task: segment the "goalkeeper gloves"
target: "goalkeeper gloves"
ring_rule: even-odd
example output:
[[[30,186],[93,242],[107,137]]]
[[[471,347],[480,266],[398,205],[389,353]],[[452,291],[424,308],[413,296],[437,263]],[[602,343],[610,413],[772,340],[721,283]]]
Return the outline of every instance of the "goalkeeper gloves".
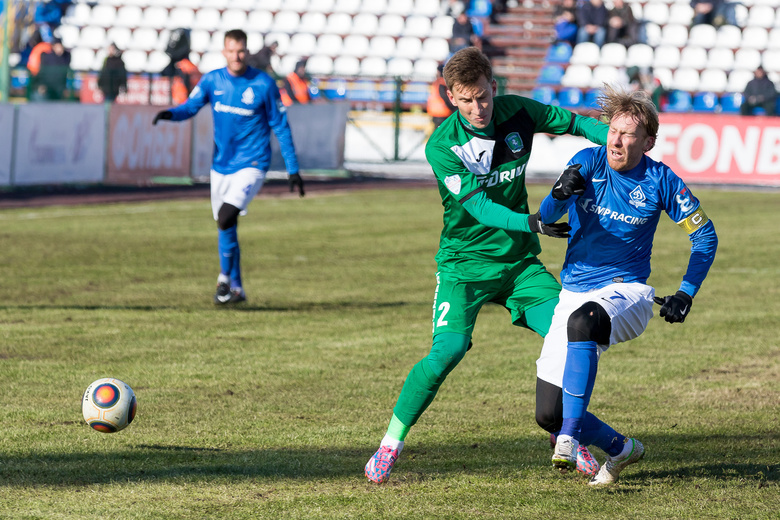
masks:
[[[539,212],[528,216],[528,223],[531,232],[540,233],[555,238],[567,238],[570,236],[568,232],[572,229],[568,223],[561,223],[545,224],[541,221]]]
[[[552,190],[552,197],[557,200],[565,200],[569,198],[573,195],[584,195],[586,182],[579,171],[581,164],[575,164],[567,167],[559,177]]]
[[[172,112],[168,110],[164,110],[157,113],[153,120],[152,125],[156,125],[159,120],[168,120],[172,119]]]
[[[304,197],[305,194],[303,181],[299,173],[293,173],[295,174],[290,174],[289,179],[290,192],[293,192],[295,187],[297,187],[299,192],[300,197]]]
[[[661,305],[660,313],[660,317],[664,317],[666,321],[670,323],[683,322],[687,316],[692,305],[692,297],[682,291],[677,291],[675,295],[663,297],[655,297],[654,301]]]

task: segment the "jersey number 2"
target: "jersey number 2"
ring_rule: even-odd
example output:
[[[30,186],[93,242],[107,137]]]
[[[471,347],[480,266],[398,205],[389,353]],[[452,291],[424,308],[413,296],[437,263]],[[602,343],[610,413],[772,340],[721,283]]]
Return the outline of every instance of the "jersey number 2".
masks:
[[[439,318],[436,323],[437,327],[445,326],[449,323],[445,318],[450,308],[450,304],[447,302],[443,302],[439,305],[438,310],[440,314]]]

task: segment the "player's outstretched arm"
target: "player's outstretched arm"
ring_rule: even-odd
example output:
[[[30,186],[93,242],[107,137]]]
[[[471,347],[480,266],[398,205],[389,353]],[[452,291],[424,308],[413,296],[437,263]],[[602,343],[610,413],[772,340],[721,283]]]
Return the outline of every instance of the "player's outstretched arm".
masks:
[[[152,124],[156,125],[159,120],[171,120],[173,116],[172,112],[169,110],[164,110],[157,113],[154,118]]]
[[[483,191],[479,191],[463,203],[463,207],[482,225],[513,231],[528,232],[542,234],[556,238],[566,238],[570,229],[567,223],[551,224],[542,223],[539,214],[529,215],[515,212],[500,204],[493,202]]]

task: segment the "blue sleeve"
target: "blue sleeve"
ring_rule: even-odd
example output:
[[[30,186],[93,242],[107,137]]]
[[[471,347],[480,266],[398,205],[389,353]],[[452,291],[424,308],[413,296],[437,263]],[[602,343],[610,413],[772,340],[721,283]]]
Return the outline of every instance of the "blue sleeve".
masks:
[[[192,117],[204,106],[209,102],[210,83],[208,75],[204,75],[191,93],[187,100],[182,104],[177,107],[170,109],[172,116],[171,121],[180,121],[188,119]]]
[[[693,233],[689,235],[692,245],[690,257],[687,270],[679,289],[692,297],[694,297],[703,283],[714,260],[718,244],[718,240],[713,223],[709,220],[705,225]]]
[[[530,232],[528,221],[528,215],[517,213],[502,205],[494,202],[488,198],[484,191],[480,190],[462,204],[465,210],[482,225],[510,231]]]
[[[266,118],[276,137],[280,146],[280,151],[283,158],[289,175],[295,174],[299,172],[299,167],[292,137],[286,113],[286,107],[282,104],[279,91],[275,84],[271,82],[265,92],[266,97],[264,105],[266,109]]]

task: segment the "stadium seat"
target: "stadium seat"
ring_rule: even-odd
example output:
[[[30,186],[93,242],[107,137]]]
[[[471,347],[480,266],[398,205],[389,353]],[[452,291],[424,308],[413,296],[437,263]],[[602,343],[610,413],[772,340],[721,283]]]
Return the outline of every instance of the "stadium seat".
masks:
[[[736,51],[734,57],[734,66],[735,70],[745,70],[754,71],[761,63],[761,55],[759,51],[755,49],[742,47]]]
[[[106,4],[98,4],[92,8],[88,24],[96,27],[108,28],[114,25],[116,18],[116,10],[114,6]]]
[[[454,20],[451,16],[438,16],[432,20],[431,31],[430,37],[434,37],[448,39],[452,37],[452,31]]]
[[[602,46],[598,65],[605,65],[617,67],[624,66],[627,58],[627,50],[625,46],[619,43],[607,43]]]
[[[333,11],[339,13],[344,13],[348,14],[353,15],[357,14],[360,10],[361,4],[361,0],[336,0]]]
[[[726,94],[720,97],[720,101],[721,113],[726,114],[739,114],[743,96],[741,92],[735,92]]]
[[[668,95],[668,103],[663,109],[664,111],[671,112],[687,112],[691,110],[692,106],[692,98],[690,93],[685,91],[673,90]]]
[[[177,6],[170,11],[165,27],[169,29],[188,28],[193,25],[195,17],[195,13],[191,8]]]
[[[657,47],[654,53],[653,68],[664,68],[675,69],[679,66],[680,58],[680,51],[677,47],[665,46]]]
[[[626,58],[625,66],[651,67],[654,59],[654,53],[653,48],[646,44],[634,44],[628,48]]]
[[[352,16],[346,13],[332,13],[327,18],[326,26],[323,30],[324,33],[335,34],[343,36],[349,34],[352,28]]]
[[[764,68],[769,74],[776,73],[780,73],[780,49],[771,49],[763,52],[762,57],[762,64]]]
[[[353,56],[359,58],[361,58],[367,55],[369,48],[369,41],[365,36],[359,35],[349,35],[344,38],[342,48],[342,55]]]
[[[396,41],[390,36],[376,36],[370,39],[367,56],[380,57],[384,59],[390,59],[395,53]]]
[[[388,2],[386,7],[385,14],[394,14],[404,16],[408,16],[412,13],[414,6],[414,0],[393,0]]]
[[[263,40],[263,34],[259,32],[255,31],[247,31],[247,48],[250,53],[255,53],[264,47]]]
[[[707,68],[700,74],[700,86],[710,91],[720,93],[725,91],[728,83],[726,72],[724,70]]]
[[[744,92],[746,85],[754,76],[753,71],[745,70],[732,70],[728,76],[728,82],[726,87],[726,91],[731,92]]]
[[[544,65],[540,71],[537,82],[541,84],[552,84],[556,85],[561,84],[561,80],[564,74],[564,68],[554,64]]]
[[[158,42],[158,34],[156,30],[148,27],[142,27],[136,29],[132,32],[131,39],[127,46],[128,49],[143,50],[149,51],[155,48]]]
[[[361,5],[360,11],[364,13],[370,13],[379,16],[383,15],[387,11],[387,7],[388,3],[387,0],[371,0],[367,2],[365,0]]]
[[[432,18],[436,17],[440,12],[441,4],[440,0],[415,0],[413,11],[413,14],[427,17]]]
[[[245,11],[237,9],[228,9],[223,11],[218,25],[218,28],[225,32],[234,29],[248,29],[253,31],[257,31],[257,28],[247,25],[248,19],[247,14]]]
[[[767,48],[770,50],[775,50],[780,49],[780,23],[778,27],[772,28],[769,32]]]
[[[656,80],[658,80],[664,87],[668,89],[671,84],[673,80],[673,74],[672,69],[664,67],[653,68],[653,74]]]
[[[422,43],[421,57],[442,62],[449,56],[449,46],[447,40],[440,38],[426,38]]]
[[[309,0],[282,0],[281,4],[285,10],[289,10],[298,13],[305,13],[308,8]],[[262,5],[266,2],[262,2],[261,5]],[[196,1],[201,1],[199,0],[193,0]]]
[[[309,58],[306,63],[306,72],[310,75],[332,75],[334,67],[333,61],[330,57],[321,55],[314,55]]]
[[[376,33],[378,35],[385,35],[397,37],[403,33],[404,29],[404,19],[402,16],[395,14],[384,14],[379,18]]]
[[[106,38],[106,31],[102,27],[94,26],[87,26],[82,29],[79,36],[78,46],[81,47],[95,49],[99,49],[105,47],[107,43]]]
[[[662,44],[662,30],[660,26],[654,23],[648,22],[643,25],[645,36],[645,43],[649,45],[654,48]]]
[[[620,68],[604,65],[599,65],[593,69],[590,87],[593,88],[601,88],[605,84],[619,84],[628,85],[628,80],[626,74]]]
[[[387,61],[387,74],[393,76],[410,77],[413,72],[413,64],[411,60],[404,58],[394,57]]]
[[[669,8],[666,3],[658,1],[653,1],[644,5],[642,14],[645,21],[654,23],[660,26],[662,26],[669,22]]]
[[[706,66],[707,69],[718,69],[727,71],[732,69],[734,65],[734,54],[730,48],[719,48],[717,47],[712,49],[708,52],[708,56]]]
[[[557,102],[555,90],[551,87],[547,86],[537,86],[532,90],[531,94],[531,98],[536,101],[549,105]]]
[[[582,104],[584,108],[591,110],[595,110],[599,109],[598,100],[599,96],[602,92],[598,89],[590,89],[585,92]]]
[[[669,15],[669,19],[668,23],[680,24],[686,27],[690,26],[694,13],[693,9],[688,2],[683,3],[679,2],[675,2],[670,5]]]
[[[293,53],[304,56],[312,55],[317,47],[317,39],[313,34],[300,32],[292,35],[290,41],[289,47],[287,52]]]
[[[170,64],[170,57],[162,51],[152,51],[147,58],[146,71],[154,73],[155,72],[161,72],[166,66]]]
[[[330,13],[334,10],[335,0],[310,0],[308,7],[308,12]]]
[[[717,95],[713,92],[699,92],[693,96],[692,109],[695,112],[715,112],[719,110],[719,103]]]
[[[310,33],[316,35],[323,33],[327,23],[327,19],[324,13],[318,12],[307,12],[301,16],[299,25],[296,31]]]
[[[373,14],[361,12],[353,18],[352,25],[351,34],[358,34],[368,36],[372,36],[377,33],[378,23],[377,17]]]
[[[333,74],[337,76],[355,76],[359,74],[360,70],[360,64],[358,59],[353,56],[339,56],[333,60]]]
[[[246,27],[251,29],[252,31],[256,31],[262,33],[266,33],[270,31],[273,25],[273,16],[270,12],[263,10],[256,10],[249,13],[246,24]]]
[[[680,56],[680,61],[678,65],[679,68],[690,68],[698,70],[701,70],[705,68],[707,64],[708,56],[707,51],[701,47],[689,46],[682,49]]]
[[[106,33],[106,40],[113,43],[121,50],[127,49],[132,37],[132,31],[127,27],[120,27],[116,26],[109,29]]]
[[[421,39],[414,37],[409,37],[405,36],[398,39],[396,43],[396,48],[395,57],[406,58],[412,60],[414,60],[420,57],[422,48]]]
[[[289,46],[290,38],[289,34],[276,32],[271,32],[265,35],[265,45],[269,45],[274,42],[278,43],[277,53],[280,55],[285,55]]]
[[[341,36],[334,34],[324,34],[317,38],[316,54],[325,55],[334,58],[341,54],[343,43]]]
[[[759,50],[763,50],[767,48],[769,42],[768,31],[762,27],[751,26],[744,29],[742,34],[741,47]]]
[[[190,29],[200,29],[208,31],[213,31],[217,29],[220,21],[220,14],[218,10],[214,8],[202,8],[195,11],[194,19]]]
[[[688,45],[698,46],[707,49],[714,47],[717,39],[717,30],[712,25],[704,24],[700,24],[692,26],[689,32]]]
[[[590,67],[586,65],[571,65],[566,68],[563,76],[560,80],[560,85],[566,87],[588,88],[590,86],[592,78],[592,72]]]
[[[123,58],[127,71],[135,73],[144,72],[146,71],[147,53],[141,50],[132,49],[124,52],[123,54]]]
[[[384,76],[387,71],[387,63],[385,59],[374,56],[364,58],[361,62],[361,75],[366,76]]]
[[[735,49],[739,48],[742,40],[742,30],[738,27],[731,25],[724,25],[717,29],[715,47],[720,48],[725,48],[733,51]]]
[[[139,6],[133,5],[122,5],[116,12],[116,17],[111,26],[117,27],[117,26],[121,27],[134,28],[139,26],[143,18],[143,11]]]
[[[413,77],[430,82],[434,80],[437,74],[437,69],[439,62],[436,60],[422,58],[415,61],[414,64]]]
[[[300,23],[300,15],[296,12],[287,10],[279,12],[274,16],[274,20],[272,26],[272,31],[281,33],[292,34],[296,32]]]
[[[61,19],[61,23],[81,27],[88,25],[91,17],[91,7],[85,3],[76,3],[68,6],[65,11]]]
[[[559,42],[553,44],[549,47],[544,60],[549,63],[568,64],[572,54],[572,48],[570,44],[565,42]]]
[[[211,40],[211,36],[208,30],[202,29],[196,29],[191,31],[190,38],[190,44],[191,50],[197,52],[201,53],[205,52],[210,49]]]
[[[56,29],[55,33],[58,37],[62,39],[63,44],[65,48],[70,49],[74,48],[77,44],[79,40],[79,36],[80,32],[79,28],[73,25],[63,24]]]
[[[664,25],[661,29],[661,45],[673,46],[682,48],[687,44],[688,36],[688,29],[686,25],[678,24],[675,19],[675,22]]]
[[[558,91],[557,100],[559,106],[569,109],[576,109],[581,107],[583,102],[583,94],[581,90],[577,88],[565,88]]]
[[[583,65],[594,66],[598,64],[600,57],[600,50],[599,46],[592,42],[583,42],[575,45],[572,51],[572,54],[569,62],[574,65]]]
[[[274,67],[274,69],[278,74],[282,76],[286,76],[293,71],[296,65],[302,58],[300,55],[293,53],[288,53],[281,57],[279,61],[277,66]]]
[[[773,6],[767,5],[754,5],[749,8],[748,19],[745,26],[749,27],[753,26],[768,29],[773,27],[775,20],[775,11]]]
[[[151,28],[155,29],[158,27],[165,27],[167,24],[168,14],[168,10],[161,6],[151,6],[144,9],[142,19],[138,22],[138,27]]]
[[[699,89],[700,79],[699,74],[695,68],[681,67],[674,70],[671,87],[676,90],[680,90],[690,92],[694,92]]]
[[[207,52],[202,55],[198,67],[201,73],[205,73],[217,69],[222,68],[226,66],[226,61],[221,52]]]
[[[88,48],[78,47],[71,50],[71,56],[70,67],[75,71],[87,71],[92,70],[95,56],[95,52]]]
[[[423,39],[429,36],[431,32],[431,19],[425,16],[413,15],[405,19],[405,25],[403,35],[406,36],[415,37]]]
[[[208,51],[221,52],[224,48],[224,37],[225,31],[216,31],[211,34],[211,40],[209,46]]]

